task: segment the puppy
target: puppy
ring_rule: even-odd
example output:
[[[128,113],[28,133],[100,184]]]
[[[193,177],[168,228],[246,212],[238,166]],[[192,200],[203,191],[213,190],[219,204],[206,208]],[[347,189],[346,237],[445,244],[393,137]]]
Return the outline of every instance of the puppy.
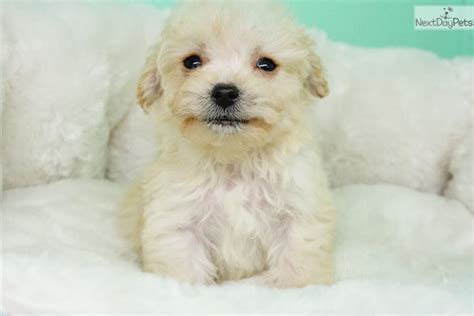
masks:
[[[141,254],[144,270],[195,284],[211,284],[251,277],[270,287],[301,287],[311,284],[328,284],[334,281],[333,245],[334,241],[335,210],[316,144],[312,139],[308,112],[310,103],[329,94],[319,58],[313,50],[313,42],[301,27],[296,26],[283,9],[270,2],[247,3],[215,2],[192,2],[183,4],[169,18],[157,46],[153,49],[138,83],[137,94],[139,104],[156,118],[160,141],[159,158],[143,174],[129,190],[123,207],[124,231]]]

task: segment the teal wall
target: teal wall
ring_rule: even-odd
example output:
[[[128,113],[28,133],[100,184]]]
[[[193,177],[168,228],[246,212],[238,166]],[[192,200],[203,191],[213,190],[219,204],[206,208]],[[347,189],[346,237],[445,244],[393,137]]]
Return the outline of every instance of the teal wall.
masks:
[[[443,57],[466,56],[474,56],[474,31],[419,30],[415,31],[413,25],[414,5],[474,5],[474,0],[451,0],[447,1],[423,0],[300,0],[283,0],[296,16],[299,22],[310,27],[317,27],[325,31],[331,39],[345,42],[360,46],[373,47],[399,46],[406,47],[417,47],[432,51]],[[132,2],[151,2],[157,6],[167,8],[172,7],[176,1],[172,0],[136,0]]]

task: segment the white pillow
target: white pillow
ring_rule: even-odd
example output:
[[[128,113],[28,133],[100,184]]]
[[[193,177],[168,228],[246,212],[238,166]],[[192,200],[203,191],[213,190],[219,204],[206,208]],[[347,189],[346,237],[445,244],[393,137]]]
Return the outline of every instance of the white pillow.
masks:
[[[124,119],[112,133],[109,148],[109,158],[107,174],[107,178],[120,182],[133,180],[149,163],[151,163],[157,154],[159,146],[156,137],[155,125],[151,115],[145,115],[140,106],[134,103]]]
[[[319,129],[323,156],[329,171],[331,183],[336,187],[356,183],[391,183],[427,192],[442,194],[458,199],[474,211],[472,196],[473,175],[471,165],[472,149],[474,97],[472,90],[474,71],[474,59],[469,57],[449,59],[441,59],[431,52],[410,48],[389,48],[377,49],[359,48],[344,44],[331,42],[319,34],[316,39],[320,46],[319,50],[323,63],[327,70],[330,89],[329,97],[325,99],[315,108],[315,123]],[[471,154],[456,155],[455,152],[470,152]],[[457,188],[445,192],[446,188],[453,186]]]
[[[3,155],[4,185],[6,189],[31,185],[72,177],[103,177],[105,173],[109,135],[134,101],[135,82],[147,49],[147,42],[153,42],[158,34],[164,14],[151,6],[109,5],[76,5],[71,3],[33,4],[12,4],[4,4],[3,16],[4,52],[2,57],[4,94],[3,133]]]

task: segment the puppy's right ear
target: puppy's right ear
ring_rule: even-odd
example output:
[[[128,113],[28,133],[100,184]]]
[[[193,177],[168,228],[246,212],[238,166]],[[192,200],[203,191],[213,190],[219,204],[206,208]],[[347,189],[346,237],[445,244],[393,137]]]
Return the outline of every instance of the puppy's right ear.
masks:
[[[138,103],[143,109],[147,114],[150,107],[162,94],[160,79],[157,68],[156,61],[159,49],[158,47],[155,47],[152,52],[147,59],[145,65],[143,72],[140,77],[137,84],[136,91],[136,95]]]

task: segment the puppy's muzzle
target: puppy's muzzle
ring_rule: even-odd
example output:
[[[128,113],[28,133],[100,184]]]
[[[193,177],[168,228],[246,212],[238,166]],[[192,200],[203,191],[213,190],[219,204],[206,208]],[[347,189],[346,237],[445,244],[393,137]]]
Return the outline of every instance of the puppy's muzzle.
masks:
[[[239,132],[246,126],[249,121],[243,117],[238,105],[241,93],[235,85],[224,83],[218,83],[212,88],[210,95],[213,105],[213,109],[209,109],[208,115],[205,119],[207,126],[217,133],[226,134],[234,134]]]
[[[211,97],[213,101],[216,105],[224,110],[231,106],[235,104],[239,97],[239,89],[235,85],[229,84],[220,83],[215,85],[211,92]]]

